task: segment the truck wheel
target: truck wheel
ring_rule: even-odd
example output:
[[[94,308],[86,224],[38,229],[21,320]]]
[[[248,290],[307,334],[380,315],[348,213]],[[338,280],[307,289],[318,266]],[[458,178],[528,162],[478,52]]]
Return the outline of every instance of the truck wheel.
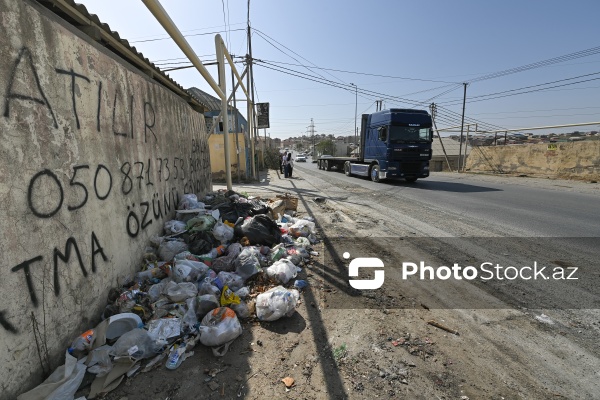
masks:
[[[321,160],[317,161],[318,169],[321,170],[322,168],[321,161],[319,161]]]
[[[331,170],[331,166],[328,160],[326,161],[325,162],[325,168],[328,172],[329,171]]]
[[[373,165],[370,170],[370,176],[372,181],[374,182],[378,182],[380,181],[379,174],[379,166],[377,165]]]
[[[405,179],[407,182],[412,183],[416,182],[418,178],[414,177],[410,177],[412,178],[405,178]]]
[[[352,176],[351,171],[351,169],[350,162],[346,161],[344,165],[344,172],[346,176]]]

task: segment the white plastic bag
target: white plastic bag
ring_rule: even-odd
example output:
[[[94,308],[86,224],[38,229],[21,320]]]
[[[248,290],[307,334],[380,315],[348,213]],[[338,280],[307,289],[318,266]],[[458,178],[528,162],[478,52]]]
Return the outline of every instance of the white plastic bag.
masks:
[[[234,229],[220,221],[215,224],[212,230],[213,236],[223,244],[224,244],[232,240],[234,236]]]
[[[176,260],[173,269],[173,280],[178,283],[185,282],[195,282],[203,275],[208,271],[209,267],[205,264],[201,262],[184,259],[182,260]]]
[[[188,250],[188,247],[186,243],[178,241],[163,241],[160,245],[158,249],[158,253],[161,260],[166,261],[171,261],[175,256],[175,255],[184,251]]]
[[[189,282],[178,283],[171,281],[166,286],[164,290],[165,295],[173,302],[180,302],[197,295],[198,291],[196,284]]]
[[[199,327],[200,333],[200,340],[203,345],[212,347],[225,345],[228,344],[242,334],[242,328],[234,311],[227,307],[219,307],[206,315],[203,319]]]
[[[115,356],[129,356],[134,359],[142,359],[152,357],[159,351],[161,346],[156,344],[145,329],[136,328],[122,335],[115,343],[112,351]]]
[[[170,220],[166,222],[165,221],[164,228],[166,235],[176,234],[183,233],[186,229],[186,223],[181,221],[175,220]]]
[[[311,234],[315,234],[315,223],[307,220],[301,219],[303,220],[299,220],[291,226],[289,228],[289,232],[292,236],[297,237],[307,237]]]
[[[151,320],[148,324],[148,334],[152,340],[158,343],[167,343],[166,339],[180,335],[181,331],[181,320],[178,318],[163,318],[159,319]]]
[[[281,286],[279,286],[257,296],[256,301],[256,313],[259,320],[264,321],[274,321],[284,316],[290,316],[294,314],[299,297],[299,293],[296,289],[289,290]]]
[[[265,271],[269,277],[277,279],[281,283],[285,284],[291,279],[295,278],[297,274],[296,266],[288,259],[281,259],[266,269]]]
[[[83,364],[84,358],[80,364],[75,357],[66,352],[65,355],[65,364],[57,368],[42,384],[31,390],[18,396],[16,400],[36,400],[40,399],[51,400],[55,400],[72,399],[83,380],[87,367]]]

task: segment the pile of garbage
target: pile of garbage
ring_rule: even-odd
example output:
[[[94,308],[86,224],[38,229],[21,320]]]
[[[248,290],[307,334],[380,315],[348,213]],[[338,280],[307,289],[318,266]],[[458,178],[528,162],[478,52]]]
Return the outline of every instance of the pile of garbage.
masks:
[[[143,254],[140,271],[118,288],[110,288],[101,324],[76,338],[65,354],[66,360],[43,384],[18,398],[24,400],[43,394],[50,398],[71,398],[80,386],[86,372],[95,375],[88,398],[92,399],[117,387],[124,378],[165,365],[169,369],[175,369],[187,358],[193,355],[193,349],[198,343],[211,347],[214,355],[220,357],[226,354],[230,345],[242,332],[241,320],[273,321],[293,315],[306,281],[294,280],[314,252],[311,246],[316,243],[315,224],[311,217],[295,218],[298,199],[288,194],[266,201],[230,191],[219,191],[208,195],[200,201],[194,194],[184,194],[178,205],[176,219],[165,222],[163,235],[152,237]]]

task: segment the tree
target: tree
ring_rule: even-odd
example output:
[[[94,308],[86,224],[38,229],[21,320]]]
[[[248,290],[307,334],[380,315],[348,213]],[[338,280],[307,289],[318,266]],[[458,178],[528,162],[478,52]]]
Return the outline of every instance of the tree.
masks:
[[[315,146],[318,153],[323,154],[328,154],[333,155],[335,146],[333,141],[331,139],[328,139],[321,141]]]

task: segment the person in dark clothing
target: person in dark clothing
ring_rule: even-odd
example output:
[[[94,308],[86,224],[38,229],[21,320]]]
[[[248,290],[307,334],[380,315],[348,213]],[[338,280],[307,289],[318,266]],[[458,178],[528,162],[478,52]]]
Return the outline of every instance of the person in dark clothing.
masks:
[[[287,156],[287,162],[288,174],[287,174],[289,178],[292,178],[293,164],[292,158],[292,154],[290,151]]]

